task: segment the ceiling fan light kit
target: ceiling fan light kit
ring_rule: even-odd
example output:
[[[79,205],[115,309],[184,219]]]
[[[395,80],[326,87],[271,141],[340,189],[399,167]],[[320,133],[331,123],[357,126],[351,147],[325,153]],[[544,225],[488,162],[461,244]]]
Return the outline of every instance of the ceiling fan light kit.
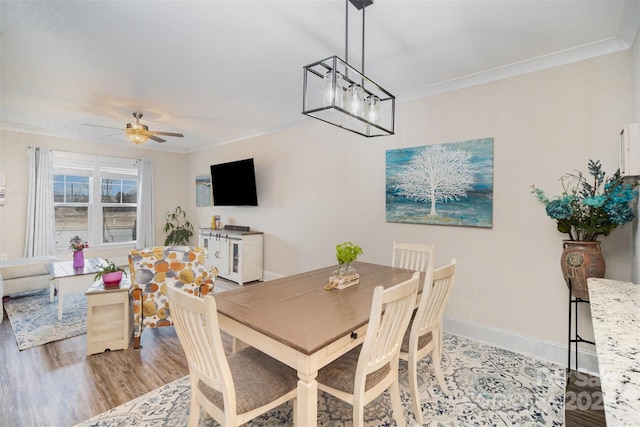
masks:
[[[141,133],[131,132],[128,131],[126,135],[128,139],[132,142],[136,144],[142,144],[146,142],[149,138],[147,135]]]
[[[313,63],[304,67],[303,98],[303,114],[367,137],[394,135],[395,97],[390,93],[364,75],[364,52],[365,8],[374,2],[370,0],[345,0],[346,9],[345,50],[345,61],[335,55]],[[348,16],[349,2],[362,12],[362,73],[348,64]]]
[[[140,123],[139,120],[142,118],[143,114],[139,112],[134,112],[132,116],[136,119],[135,123],[127,123],[125,131],[127,138],[132,142],[136,144],[143,144],[149,139],[162,143],[166,141],[156,136],[157,135],[163,135],[177,137],[183,137],[183,135],[179,133],[164,132],[156,131],[149,131],[148,126]]]
[[[141,144],[147,141],[149,138],[147,134],[148,132],[148,126],[139,123],[139,118],[142,118],[142,113],[132,113],[136,119],[136,123],[127,123],[126,128],[126,135],[128,139],[132,142],[136,144]]]

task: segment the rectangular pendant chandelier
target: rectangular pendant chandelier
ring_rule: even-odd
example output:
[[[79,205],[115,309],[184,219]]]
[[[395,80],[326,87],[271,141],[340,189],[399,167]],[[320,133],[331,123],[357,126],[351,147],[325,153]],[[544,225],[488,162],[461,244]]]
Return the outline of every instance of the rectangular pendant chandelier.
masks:
[[[367,137],[394,135],[395,97],[349,64],[345,61],[336,56],[332,56],[308,65],[304,67],[303,86],[303,114]],[[355,6],[363,11],[362,58],[362,66],[364,70],[364,8],[373,2],[349,0]],[[347,11],[347,30],[348,34],[348,9]]]
[[[303,114],[307,115],[345,129],[367,137],[394,135],[395,97],[391,94],[344,61],[336,56],[332,56],[304,67],[303,102]]]

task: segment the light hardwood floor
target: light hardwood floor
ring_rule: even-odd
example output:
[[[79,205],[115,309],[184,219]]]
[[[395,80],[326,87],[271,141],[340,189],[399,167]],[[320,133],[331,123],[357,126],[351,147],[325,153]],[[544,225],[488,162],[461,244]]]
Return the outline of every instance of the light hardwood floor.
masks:
[[[18,350],[10,324],[3,311],[5,318],[0,328],[0,425],[26,427],[45,426],[60,427],[71,426],[133,399],[154,389],[189,374],[183,351],[173,327],[146,329],[142,335],[142,348],[138,350],[113,351],[86,357],[86,335],[60,341],[22,351]],[[566,427],[585,427],[606,426],[603,410],[592,410],[581,405],[582,409],[566,407]],[[588,394],[593,401],[599,392],[596,379],[582,375],[573,377],[568,387],[568,397]],[[225,349],[230,350],[230,338],[224,337]],[[221,286],[236,286],[229,282]]]

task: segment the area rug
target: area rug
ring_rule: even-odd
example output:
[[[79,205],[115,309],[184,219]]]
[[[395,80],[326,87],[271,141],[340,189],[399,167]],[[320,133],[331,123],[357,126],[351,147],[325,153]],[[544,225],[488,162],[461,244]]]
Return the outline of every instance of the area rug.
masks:
[[[4,305],[5,309],[14,332],[19,349],[23,350],[56,341],[81,335],[86,333],[86,296],[82,293],[66,295],[64,299],[64,310],[62,320],[57,320],[58,306],[58,297],[56,296],[53,302],[49,301],[49,289],[30,294],[30,295],[10,298]]]
[[[426,424],[431,427],[460,426],[564,426],[565,371],[563,367],[540,361],[513,352],[482,344],[458,336],[444,334],[443,368],[446,384],[450,391],[446,396],[442,393],[430,368],[431,361],[428,357],[421,361],[418,369],[421,406]],[[190,386],[188,376],[161,387],[138,398],[79,424],[75,427],[158,426],[187,426],[190,397]],[[327,394],[319,392],[317,426],[352,426],[352,407]],[[391,416],[391,406],[387,393],[365,406],[365,425],[373,427],[396,425]],[[286,403],[244,425],[254,427],[293,425],[292,403]],[[401,362],[399,371],[401,394],[407,425],[412,426],[416,425],[409,391],[406,362]],[[216,422],[201,413],[199,426],[218,427]]]

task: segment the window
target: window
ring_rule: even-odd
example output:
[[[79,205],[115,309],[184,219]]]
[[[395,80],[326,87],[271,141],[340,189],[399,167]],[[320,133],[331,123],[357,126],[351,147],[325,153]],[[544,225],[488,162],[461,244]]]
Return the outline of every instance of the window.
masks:
[[[53,181],[56,239],[58,248],[67,248],[70,239],[77,235],[89,242],[90,247],[118,244],[136,243],[137,189],[138,184],[136,160],[74,153],[54,152],[54,177]]]

